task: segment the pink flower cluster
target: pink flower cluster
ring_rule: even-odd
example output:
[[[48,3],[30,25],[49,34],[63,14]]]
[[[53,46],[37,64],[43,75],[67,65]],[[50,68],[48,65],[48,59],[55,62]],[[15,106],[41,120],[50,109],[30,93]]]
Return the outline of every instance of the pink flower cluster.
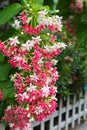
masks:
[[[73,36],[74,35],[76,34],[76,26],[72,24],[73,17],[69,17],[66,21],[65,24],[66,28],[65,28],[68,33]]]
[[[55,83],[58,79],[59,77],[56,66],[55,65],[57,61],[58,60],[52,59],[61,53],[63,48],[64,49],[66,48],[66,45],[63,43],[57,42],[57,36],[55,35],[61,28],[62,27],[61,20],[58,16],[50,17],[45,16],[46,14],[42,18],[42,12],[40,13],[39,11],[38,19],[41,19],[41,21],[37,22],[37,26],[34,28],[27,22],[29,17],[27,13],[23,12],[22,12],[20,16],[17,17],[21,20],[20,30],[23,31],[21,35],[21,38],[17,36],[8,39],[8,40],[5,44],[2,42],[0,42],[0,50],[4,55],[9,57],[9,58],[8,62],[14,67],[19,69],[18,73],[15,73],[15,74],[11,76],[11,81],[13,81],[16,92],[15,94],[15,98],[17,102],[18,106],[12,106],[8,108],[5,112],[3,119],[7,121],[12,129],[13,130],[27,130],[27,128],[32,124],[28,124],[34,121],[43,121],[44,119],[55,111],[57,106],[56,101],[57,100],[55,94],[56,96],[57,89],[55,85]],[[42,33],[45,29],[48,33]],[[22,37],[24,37],[26,41],[22,41]],[[26,39],[27,34],[30,38]],[[47,28],[48,28],[49,31],[47,31]]]
[[[2,101],[3,97],[2,91],[0,89],[0,101]]]
[[[11,130],[19,130],[20,127],[20,129],[21,130],[29,130],[25,128],[27,128],[31,127],[31,125],[27,123],[29,119],[28,120],[27,114],[28,116],[28,110],[26,110],[20,107],[16,106],[12,108],[10,107],[12,106],[8,106],[7,110],[5,112],[5,116],[2,118],[4,119],[9,123]],[[18,125],[19,127],[17,127]]]
[[[72,0],[72,2],[69,6],[69,8],[73,11],[78,12],[76,13],[81,13],[83,8],[83,0]]]
[[[46,28],[51,31],[57,31],[61,30],[62,25],[61,22],[61,17],[57,16],[49,17],[45,17],[45,14],[43,18],[42,16],[43,15],[41,15],[43,11],[39,12],[39,16],[41,19],[41,21],[38,21],[38,25],[34,28],[33,26],[32,28],[32,25],[28,23],[28,14],[26,14],[23,10],[20,17],[19,15],[18,17],[21,21],[22,22],[22,26],[21,27],[23,32],[31,35],[40,35],[38,34]]]

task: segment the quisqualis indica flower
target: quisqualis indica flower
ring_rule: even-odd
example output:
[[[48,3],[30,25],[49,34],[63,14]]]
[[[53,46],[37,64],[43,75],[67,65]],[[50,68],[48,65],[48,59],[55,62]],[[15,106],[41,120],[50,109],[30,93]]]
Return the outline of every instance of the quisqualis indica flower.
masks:
[[[13,27],[15,27],[17,29],[21,28],[20,27],[20,21],[16,19],[15,21],[14,19]]]
[[[15,91],[15,96],[16,104],[14,104],[8,108],[6,110],[3,119],[8,122],[11,128],[11,130],[26,130],[30,128],[31,126],[31,122],[34,121],[42,121],[55,111],[57,106],[56,100],[57,87],[56,89],[55,83],[58,79],[59,77],[57,69],[55,66],[57,62],[58,61],[54,58],[59,55],[66,46],[65,44],[57,41],[57,37],[56,34],[60,31],[62,30],[62,26],[61,17],[55,15],[53,16],[49,16],[48,12],[43,10],[38,12],[37,19],[34,27],[31,23],[33,17],[31,12],[30,16],[28,14],[27,9],[26,11],[22,11],[22,12],[19,17],[18,15],[19,20],[17,21],[15,20],[14,26],[18,27],[19,25],[19,32],[17,36],[11,37],[4,43],[0,41],[0,52],[1,52],[8,57],[8,61],[11,65],[12,67],[17,68],[18,72],[17,72],[13,75],[11,75],[11,80],[13,84]],[[1,100],[3,96],[0,96]],[[29,22],[29,17],[31,19]],[[1,93],[0,91],[0,95],[2,95]],[[30,12],[32,11],[31,9]]]
[[[18,36],[17,36],[13,38],[9,38],[10,45],[12,46],[12,45],[16,46],[18,43],[19,45]]]
[[[38,12],[40,17],[42,18],[45,17],[45,16],[48,12],[45,10],[43,11]]]

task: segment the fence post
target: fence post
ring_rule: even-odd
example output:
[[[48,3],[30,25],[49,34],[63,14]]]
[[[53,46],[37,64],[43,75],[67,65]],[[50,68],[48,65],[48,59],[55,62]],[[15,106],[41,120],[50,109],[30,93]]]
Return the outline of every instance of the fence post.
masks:
[[[87,105],[87,91],[85,91],[84,104],[84,119],[86,119],[86,115],[87,113],[86,111],[87,107],[86,109]]]
[[[68,96],[67,100],[66,113],[66,123],[65,130],[68,130],[68,123],[69,111],[69,98]]]
[[[75,105],[76,99],[76,95],[74,95],[73,102],[72,115],[72,128],[74,128],[75,124],[75,118],[74,120],[75,110]]]
[[[61,130],[61,121],[62,117],[61,119],[62,111],[61,113],[62,107],[62,99],[60,99],[59,108],[59,129],[57,130]]]
[[[53,130],[53,117],[50,117],[50,130]]]
[[[44,122],[41,122],[41,130],[42,130],[46,129],[44,127]]]
[[[80,117],[81,109],[81,99],[79,99],[78,108],[78,124],[80,124],[81,120],[81,115]],[[80,98],[82,96],[82,92],[80,92]]]

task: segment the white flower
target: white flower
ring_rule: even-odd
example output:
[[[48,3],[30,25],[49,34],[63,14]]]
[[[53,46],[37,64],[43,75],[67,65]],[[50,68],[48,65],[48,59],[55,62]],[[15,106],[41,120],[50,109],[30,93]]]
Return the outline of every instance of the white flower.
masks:
[[[53,65],[56,65],[58,61],[59,60],[53,59],[52,60]]]
[[[32,123],[27,123],[25,127],[24,126],[23,130],[31,130],[32,125],[30,124]]]
[[[9,123],[9,126],[12,127],[14,126],[14,123]]]
[[[64,49],[68,46],[62,42],[60,42],[56,45],[61,49]]]
[[[43,60],[44,58],[42,56],[41,58],[38,62],[39,65],[43,65],[44,61]]]
[[[24,44],[22,44],[22,49],[25,50],[30,51],[32,48],[32,46],[33,48],[35,43],[32,39],[31,41],[29,40]]]
[[[19,45],[18,36],[17,36],[13,38],[9,38],[10,42],[10,45],[12,45],[16,46],[18,43]]]
[[[30,85],[31,86],[27,87],[27,91],[32,92],[34,90],[36,90],[37,86],[35,86],[30,83]]]
[[[24,50],[28,50],[29,52],[30,48],[30,41],[29,39],[26,43],[22,44],[22,49]]]
[[[50,95],[49,87],[47,86],[43,86],[45,87],[41,88],[42,92],[42,96],[44,97],[48,97],[49,93]]]
[[[12,75],[11,76],[11,81],[14,81],[16,77],[16,74]]]
[[[44,47],[47,52],[50,52],[50,46],[45,45]]]
[[[34,48],[35,43],[34,39],[33,41],[32,39],[30,42],[30,48],[31,50],[33,46]]]
[[[17,29],[21,27],[20,25],[20,21],[18,20],[14,20],[14,22],[13,26]]]
[[[26,116],[29,118],[30,117],[30,113]],[[29,109],[28,108],[28,110],[29,110]]]
[[[25,59],[19,55],[18,56],[14,56],[14,60],[18,61],[17,62],[21,61],[25,62]]]
[[[29,120],[29,122],[35,121],[34,120],[34,118],[32,116]],[[29,130],[31,130],[30,128]]]
[[[56,95],[55,95],[50,98],[56,101],[57,101]]]
[[[40,17],[46,17],[44,16],[48,13],[45,9],[44,11],[40,11],[39,14]]]
[[[38,43],[38,45],[41,40],[39,36],[37,37],[32,37],[32,40],[25,41],[27,42],[23,44],[22,45],[22,49],[25,50],[29,51],[34,47],[35,43]]]
[[[32,75],[30,75],[31,80],[37,81],[39,79],[37,75],[35,73]]]
[[[43,40],[39,37],[41,36],[36,36],[38,37],[32,37],[32,38],[34,42],[39,44],[41,40],[42,41]]]
[[[52,80],[50,77],[47,77],[46,82],[47,87],[49,84],[50,82],[51,84]]]
[[[44,47],[47,52],[52,52],[57,50],[55,49],[65,49],[67,45],[62,42],[57,42],[59,43],[52,45],[54,46],[46,46],[48,45],[44,46]],[[55,60],[55,62],[56,62],[56,61]]]
[[[6,110],[7,110],[11,109],[11,105],[9,105]]]
[[[22,94],[18,94],[21,96],[22,100],[23,101],[25,100],[23,99],[28,99],[29,97],[29,95],[25,92]]]
[[[37,115],[43,112],[43,108],[41,106],[37,106],[35,111],[36,115]]]
[[[52,25],[56,27],[56,29],[57,27],[60,32],[62,28],[62,22],[61,19],[63,18],[56,15],[55,15],[51,17],[42,17],[42,20],[41,18],[39,22],[38,20],[39,23],[45,26],[50,26],[48,25],[52,26]]]
[[[61,22],[62,18],[62,17],[57,16],[59,15],[54,15],[53,18],[52,22],[53,21],[54,22],[53,26],[54,24],[58,29],[59,30],[61,31],[62,27],[62,20]]]

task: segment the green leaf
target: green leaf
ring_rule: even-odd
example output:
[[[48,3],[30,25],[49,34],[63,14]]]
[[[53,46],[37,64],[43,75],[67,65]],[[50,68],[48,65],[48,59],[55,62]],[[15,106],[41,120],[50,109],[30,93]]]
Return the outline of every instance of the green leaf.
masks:
[[[4,64],[0,64],[0,81],[3,81],[7,79],[9,74],[9,72],[11,68],[11,66],[7,63],[2,63]]]
[[[5,110],[7,106],[6,107],[6,102],[1,102],[0,105],[0,117],[4,116],[4,110]]]
[[[66,19],[70,13],[69,4],[70,6],[71,1],[69,0],[59,0],[57,7],[58,10],[59,8],[59,15],[64,16],[62,17]]]
[[[29,0],[21,0],[21,4],[24,5],[29,4]]]
[[[4,87],[6,89],[11,88],[12,84],[12,82],[8,80],[0,82],[0,88],[2,91]]]
[[[45,8],[39,4],[35,3],[37,4],[32,4],[32,9],[35,13],[36,12]]]
[[[4,99],[9,98],[14,98],[14,88],[12,87],[7,89],[3,88],[3,97]]]
[[[13,86],[13,82],[9,81],[3,81],[5,82],[0,82],[0,89],[1,89],[3,93],[3,97],[4,99],[9,98],[14,98],[14,93],[15,91]]]
[[[87,12],[83,14],[81,18],[81,22],[86,22],[87,20]]]
[[[18,13],[21,9],[21,5],[17,3],[13,3],[15,4],[12,4],[7,7],[1,11],[0,12],[0,25],[5,24],[7,22]]]
[[[1,34],[0,39],[0,40],[4,41],[15,35],[17,35],[19,32],[13,28],[10,28],[10,29],[6,31],[6,32]]]
[[[44,0],[32,0],[32,3],[39,4],[43,5]]]
[[[31,21],[32,27],[36,27],[36,24],[37,20],[35,16],[34,15]]]
[[[36,4],[43,5],[44,0],[23,0],[21,1],[22,5],[25,5],[31,3],[29,4],[33,3],[31,4]]]
[[[1,54],[3,53],[0,53],[0,62],[3,62],[5,57]]]

